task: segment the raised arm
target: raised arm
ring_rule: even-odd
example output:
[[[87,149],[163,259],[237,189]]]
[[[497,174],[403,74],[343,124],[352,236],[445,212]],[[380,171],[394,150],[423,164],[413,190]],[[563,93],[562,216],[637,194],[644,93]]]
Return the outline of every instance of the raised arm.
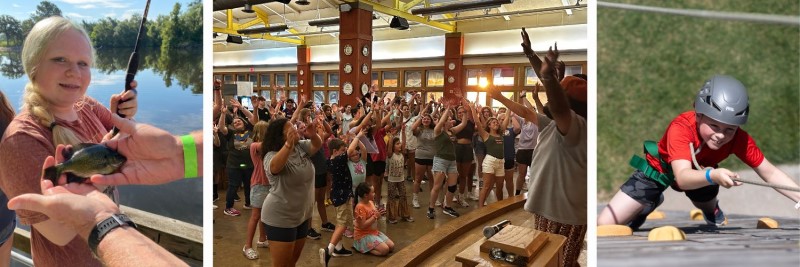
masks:
[[[544,106],[541,101],[540,99],[540,95],[539,94],[542,88],[541,84],[537,83],[537,84],[534,90],[533,99],[536,105],[536,111],[539,113],[543,114],[544,110]]]
[[[219,129],[223,135],[227,135],[228,134],[228,130],[227,126],[226,121],[227,108],[223,106],[221,112],[219,119],[218,124]]]
[[[470,103],[470,108],[472,112],[474,117],[476,118],[475,123],[478,130],[478,134],[481,139],[485,141],[488,137],[488,132],[485,131],[485,127],[484,126],[485,122],[482,118],[482,116],[478,115],[478,111],[476,106],[472,103]]]
[[[255,120],[255,116],[246,108],[241,105],[235,98],[231,98],[230,102],[231,106],[233,106],[237,108],[242,111],[252,125],[256,124],[258,120]]]
[[[545,88],[548,99],[549,107],[549,111],[556,123],[556,125],[561,134],[565,135],[569,132],[572,118],[572,112],[569,105],[566,94],[557,78],[555,68],[555,63],[558,60],[559,54],[557,45],[549,50],[542,65],[541,76],[540,76]]]
[[[501,126],[500,128],[501,132],[508,128],[508,126],[510,122],[511,114],[514,112],[508,111],[505,113],[505,117],[500,126]]]
[[[364,131],[362,131],[358,133],[358,134],[351,142],[348,147],[347,153],[348,157],[356,153],[358,148],[363,145],[359,140],[361,136],[363,136]],[[362,148],[362,152],[365,152],[363,148],[363,146]]]
[[[443,115],[441,116],[434,129],[434,135],[437,136],[442,133],[445,129],[444,128],[451,114],[451,110],[450,108],[446,108]]]
[[[517,118],[517,117],[513,112],[509,111],[509,116],[513,117],[511,121],[512,123],[513,130],[515,134],[519,134],[521,131],[521,126],[520,122]]]

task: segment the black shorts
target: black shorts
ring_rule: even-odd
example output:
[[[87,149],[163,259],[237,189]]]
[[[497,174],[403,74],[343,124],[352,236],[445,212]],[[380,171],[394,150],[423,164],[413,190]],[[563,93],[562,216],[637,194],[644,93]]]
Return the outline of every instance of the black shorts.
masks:
[[[507,170],[513,169],[515,166],[515,161],[513,160],[505,160],[504,163],[504,169]]]
[[[474,156],[472,144],[455,144],[455,150],[456,162],[460,164],[461,163],[469,163],[474,161]]]
[[[372,175],[376,176],[380,176],[382,177],[385,171],[386,167],[386,162],[384,161],[372,161],[371,157],[369,154],[367,157],[367,163],[366,176],[370,176]]]
[[[315,189],[321,188],[325,188],[323,187],[327,186],[327,173],[322,173],[324,174],[319,174],[315,175]]]
[[[415,158],[415,163],[420,165],[427,166],[432,166],[433,164],[433,159],[421,159]]]
[[[691,190],[683,190],[678,187],[674,182],[671,186],[674,190],[680,192],[684,192],[689,199],[694,202],[706,202],[712,200],[718,196],[719,190],[719,185],[710,185],[695,189]]]
[[[298,227],[288,228],[275,227],[264,223],[264,227],[267,237],[269,241],[288,242],[293,242],[297,240],[302,239],[307,237],[310,224],[310,219],[302,223]]]
[[[638,202],[644,205],[645,209],[652,208],[654,209],[658,204],[660,198],[666,188],[655,181],[645,176],[643,172],[636,170],[622,186],[620,186],[620,190]]]
[[[516,162],[527,166],[530,166],[532,161],[532,157],[533,149],[518,149],[516,153]]]

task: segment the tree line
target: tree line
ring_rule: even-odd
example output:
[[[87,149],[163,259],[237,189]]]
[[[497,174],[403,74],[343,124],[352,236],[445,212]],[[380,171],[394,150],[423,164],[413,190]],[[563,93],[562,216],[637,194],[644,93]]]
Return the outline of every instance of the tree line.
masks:
[[[171,12],[166,15],[160,15],[156,18],[148,17],[146,27],[146,33],[140,45],[147,47],[158,47],[165,50],[172,47],[202,46],[202,4],[200,0],[194,0],[188,4],[184,12],[180,3],[175,3]],[[80,21],[80,25],[86,30],[96,48],[123,47],[133,47],[136,40],[142,15],[136,14],[127,19],[121,20],[110,17],[103,18],[95,22]],[[36,22],[51,16],[63,16],[62,12],[58,6],[48,1],[42,1],[28,19],[20,21],[9,15],[0,15],[0,45],[11,46],[21,46],[25,37]]]

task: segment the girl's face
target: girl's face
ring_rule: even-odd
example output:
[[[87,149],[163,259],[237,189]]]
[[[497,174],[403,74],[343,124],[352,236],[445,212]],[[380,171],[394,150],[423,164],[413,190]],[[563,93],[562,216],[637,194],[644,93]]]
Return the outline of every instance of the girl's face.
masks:
[[[432,121],[430,116],[424,116],[422,119],[422,123],[424,126],[428,126],[430,125]]]
[[[37,66],[34,81],[38,88],[41,95],[54,106],[71,107],[83,97],[91,80],[91,74],[92,52],[91,46],[87,39],[78,30],[70,29],[59,34],[46,49],[41,60]]]
[[[498,129],[499,128],[499,124],[498,119],[493,118],[489,120],[488,126],[489,124],[489,129],[494,131]]]
[[[704,143],[713,150],[717,150],[732,140],[738,128],[738,126],[721,123],[703,115],[699,115],[698,127],[698,131],[702,142]]]
[[[350,112],[352,107],[351,105],[347,105],[345,108],[345,112],[348,113]]]
[[[351,155],[349,155],[349,160],[351,160],[353,162],[359,162],[361,154],[359,150],[356,150],[356,153],[354,153]]]
[[[235,118],[232,124],[235,130],[239,131],[244,130],[245,126],[244,127],[244,122],[239,118]]]
[[[402,153],[401,148],[402,148],[401,144],[402,145],[400,141],[396,141],[393,146],[393,151],[396,153]]]
[[[373,201],[374,199],[375,194],[374,189],[371,185],[370,187],[370,191],[364,197],[365,200],[369,201]]]
[[[483,116],[489,118],[487,117],[491,117],[492,113],[491,115],[491,110],[487,108],[483,108],[485,109],[482,109],[482,114]]]

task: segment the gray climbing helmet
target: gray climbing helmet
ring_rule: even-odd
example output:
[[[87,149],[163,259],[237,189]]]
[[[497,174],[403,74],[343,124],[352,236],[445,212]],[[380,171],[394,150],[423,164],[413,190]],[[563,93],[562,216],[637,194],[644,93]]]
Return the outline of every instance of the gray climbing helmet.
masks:
[[[698,93],[694,104],[695,112],[709,117],[717,121],[727,124],[739,126],[746,123],[749,113],[749,100],[745,86],[739,81],[731,76],[721,75],[716,75],[706,81]]]

